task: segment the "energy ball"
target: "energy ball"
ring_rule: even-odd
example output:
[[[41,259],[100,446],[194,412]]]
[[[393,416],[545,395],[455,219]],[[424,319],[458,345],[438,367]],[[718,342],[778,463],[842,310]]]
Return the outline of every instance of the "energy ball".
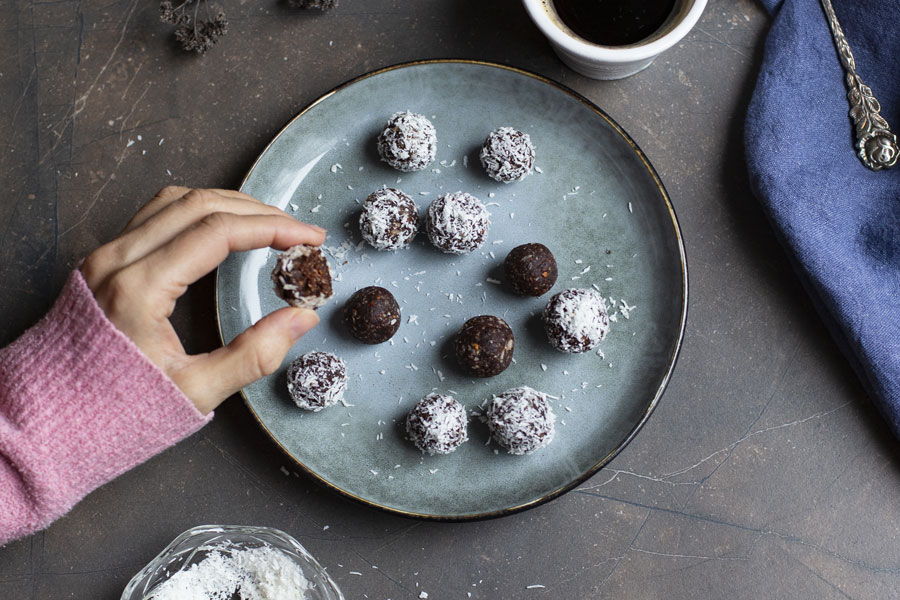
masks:
[[[605,300],[599,292],[591,289],[568,289],[553,296],[543,311],[544,327],[551,345],[562,352],[573,353],[583,353],[596,347],[607,336],[610,326]]]
[[[399,305],[391,292],[384,288],[376,286],[369,286],[356,291],[348,300],[345,305],[343,315],[344,321],[349,331],[355,338],[364,343],[373,344],[383,343],[392,337],[399,328],[401,315]]]
[[[278,255],[271,277],[275,285],[275,293],[290,305],[299,308],[316,309],[324,305],[333,295],[331,268],[321,248],[305,245],[295,245]]]
[[[532,172],[535,156],[535,150],[528,134],[522,132],[510,127],[500,127],[489,134],[484,143],[480,155],[481,163],[488,176],[499,182],[506,183],[522,180]]]
[[[377,250],[395,250],[407,247],[418,231],[418,208],[411,197],[399,190],[391,188],[383,188],[372,193],[364,201],[360,217],[360,228],[363,239]]]
[[[332,354],[324,352],[315,351],[304,354],[290,363],[287,373],[287,388],[293,400],[298,407],[316,412],[340,402],[343,398],[348,380],[346,366],[343,360]]]
[[[464,192],[444,194],[429,204],[426,216],[426,230],[432,244],[446,253],[467,254],[481,247],[486,240],[489,227],[489,214],[486,208],[476,197]]]
[[[503,319],[489,315],[484,315],[471,318],[466,321],[456,336],[455,345],[455,352],[462,367],[471,375],[478,377],[490,377],[499,374],[509,366],[513,355],[514,345],[514,336],[510,327]]]
[[[520,295],[527,296],[541,296],[552,288],[557,280],[558,274],[557,264],[553,255],[547,247],[539,243],[531,243],[514,247],[505,258],[504,266],[507,279],[515,292]]]
[[[526,386],[508,390],[494,397],[486,413],[489,430],[494,440],[514,455],[524,455],[546,446],[553,440],[555,417],[545,394]]]
[[[384,130],[378,136],[377,146],[380,157],[395,169],[406,172],[423,170],[434,160],[436,152],[436,131],[431,122],[423,115],[408,111],[395,113],[387,123]]]
[[[418,402],[408,415],[406,422],[406,430],[409,438],[419,450],[430,455],[439,454],[449,454],[467,440],[467,420],[465,409],[452,396],[432,393]]]

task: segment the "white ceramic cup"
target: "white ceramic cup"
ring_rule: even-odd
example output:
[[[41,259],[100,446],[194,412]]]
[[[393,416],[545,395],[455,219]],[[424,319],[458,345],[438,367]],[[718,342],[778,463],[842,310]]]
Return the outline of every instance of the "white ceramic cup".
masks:
[[[643,70],[661,53],[678,43],[698,21],[708,0],[678,0],[670,18],[651,36],[635,44],[622,46],[604,46],[592,43],[580,37],[564,24],[555,11],[552,0],[522,0],[530,17],[546,37],[561,60],[572,69],[590,78],[607,80],[624,78]]]

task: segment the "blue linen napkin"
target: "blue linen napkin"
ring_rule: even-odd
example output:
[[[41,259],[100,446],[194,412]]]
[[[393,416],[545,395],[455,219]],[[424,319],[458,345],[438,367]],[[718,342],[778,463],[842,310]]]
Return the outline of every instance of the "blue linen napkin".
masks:
[[[900,438],[900,165],[876,173],[864,167],[857,156],[844,73],[830,35],[827,20],[818,0],[761,0],[775,16],[765,46],[763,64],[745,121],[745,144],[751,187],[769,216],[812,300],[895,434]],[[882,104],[882,113],[895,133],[900,132],[900,2],[883,0],[831,0],[855,58],[858,73]]]

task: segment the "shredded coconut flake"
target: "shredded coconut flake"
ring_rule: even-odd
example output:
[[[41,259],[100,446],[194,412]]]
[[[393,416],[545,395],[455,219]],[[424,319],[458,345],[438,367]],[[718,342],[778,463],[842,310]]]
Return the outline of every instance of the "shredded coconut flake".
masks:
[[[222,545],[204,548],[210,552],[202,561],[185,570],[178,571],[145,597],[149,600],[229,600],[237,595],[244,600],[304,600],[311,586],[298,565],[286,554],[268,545],[252,548],[235,548]]]

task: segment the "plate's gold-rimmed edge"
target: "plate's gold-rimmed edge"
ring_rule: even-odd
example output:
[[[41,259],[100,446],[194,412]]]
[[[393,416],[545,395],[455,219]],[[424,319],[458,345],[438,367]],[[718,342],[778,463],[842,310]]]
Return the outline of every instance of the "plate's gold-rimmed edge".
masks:
[[[469,64],[500,69],[529,77],[551,86],[567,94],[586,106],[606,121],[626,142],[641,161],[651,176],[667,208],[677,243],[682,274],[682,301],[678,335],[669,358],[667,369],[653,398],[636,424],[616,447],[589,469],[569,483],[531,501],[499,510],[461,515],[436,515],[412,512],[380,504],[357,495],[330,482],[307,467],[274,437],[254,410],[243,390],[239,392],[251,414],[266,434],[292,461],[317,482],[345,497],[367,506],[401,516],[426,520],[451,522],[483,520],[514,514],[546,503],[572,490],[592,476],[615,457],[629,444],[644,425],[658,404],[668,384],[675,367],[682,343],[686,325],[688,302],[688,283],[687,262],[683,239],[677,217],[668,194],[657,173],[637,144],[612,118],[592,102],[577,92],[559,83],[538,74],[519,68],[492,62],[467,59],[428,59],[397,64],[372,71],[347,81],[319,97],[299,112],[271,139],[248,170],[241,183],[242,189],[255,168],[274,142],[298,119],[319,104],[340,91],[354,84],[379,74],[399,69],[431,64]],[[218,300],[219,282],[217,268],[215,284],[216,295],[215,299],[216,319],[220,342],[225,345]]]

